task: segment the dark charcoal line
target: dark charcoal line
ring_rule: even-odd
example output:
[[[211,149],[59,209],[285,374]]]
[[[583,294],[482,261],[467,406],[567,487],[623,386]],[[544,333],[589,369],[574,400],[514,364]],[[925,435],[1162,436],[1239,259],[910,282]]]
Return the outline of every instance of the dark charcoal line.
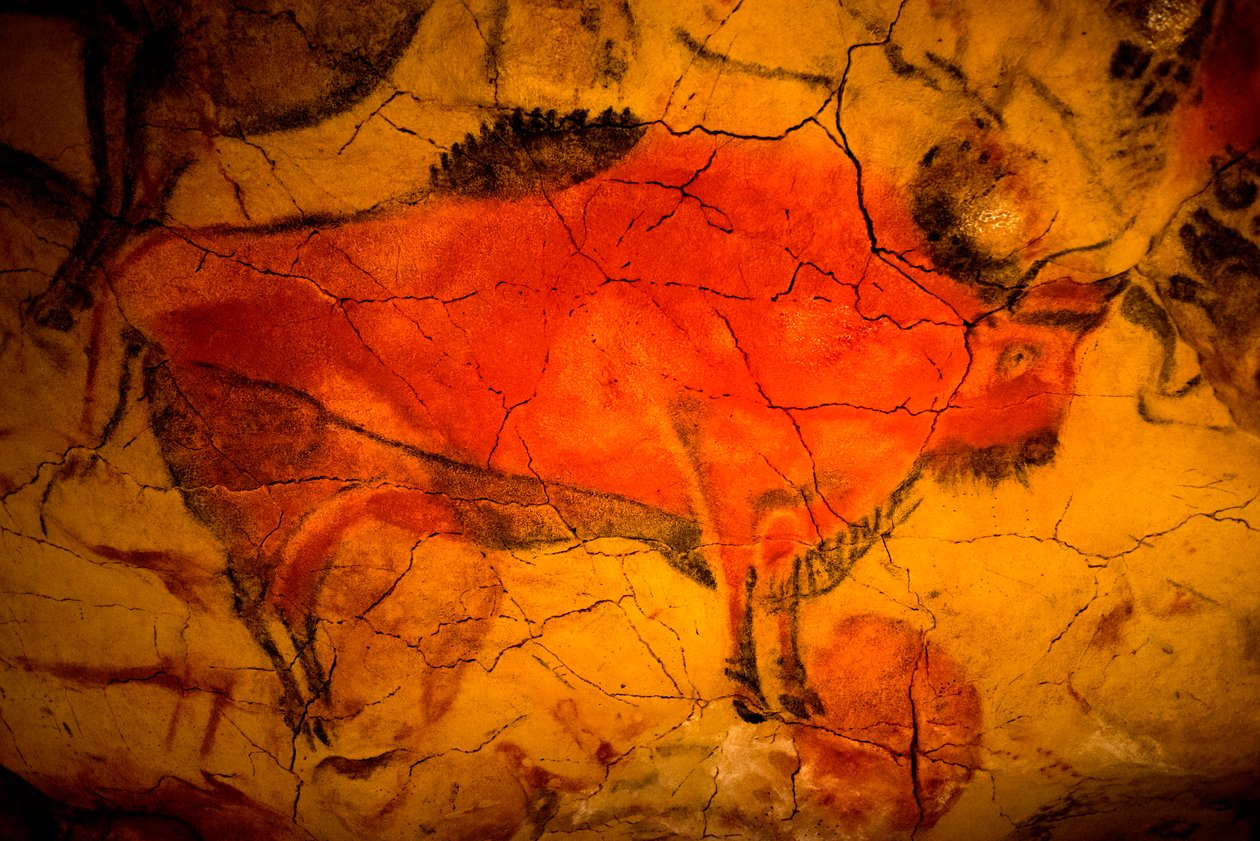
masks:
[[[795,81],[822,88],[833,89],[839,84],[839,80],[824,74],[809,73],[764,65],[748,61],[733,59],[729,56],[712,50],[681,28],[677,28],[674,33],[677,40],[700,60],[721,65],[735,71],[760,78],[787,81]]]

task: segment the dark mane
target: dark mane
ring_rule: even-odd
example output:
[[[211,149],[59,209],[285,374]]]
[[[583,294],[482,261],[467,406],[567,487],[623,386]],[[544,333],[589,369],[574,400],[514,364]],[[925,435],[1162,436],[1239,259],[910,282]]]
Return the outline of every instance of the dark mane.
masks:
[[[638,142],[647,129],[627,109],[617,114],[610,108],[591,120],[583,109],[558,117],[555,111],[542,112],[539,108],[527,114],[520,109],[483,124],[478,135],[469,134],[441,157],[440,163],[431,167],[430,182],[434,193],[481,198],[515,198],[563,188],[587,179],[617,164]]]

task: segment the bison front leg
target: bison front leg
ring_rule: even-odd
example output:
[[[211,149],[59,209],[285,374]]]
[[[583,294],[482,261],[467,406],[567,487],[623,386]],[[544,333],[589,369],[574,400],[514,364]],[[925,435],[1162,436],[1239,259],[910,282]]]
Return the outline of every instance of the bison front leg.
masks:
[[[802,565],[803,556],[814,549],[817,538],[817,529],[810,512],[804,505],[773,509],[764,517],[758,530],[757,565],[766,581],[764,598],[771,613],[776,615],[778,636],[778,655],[777,662],[781,691],[778,697],[779,706],[788,713],[801,719],[824,711],[817,693],[808,687],[806,671],[800,652],[799,644]]]
[[[735,683],[737,693],[734,703],[737,714],[746,721],[758,723],[766,719],[761,712],[766,706],[758,667],[753,613],[758,577],[754,561],[754,550],[740,546],[724,546],[721,551],[722,566],[728,591],[727,602],[731,649],[727,660],[726,677]]]
[[[807,687],[805,670],[799,650],[799,616],[800,588],[795,585],[800,571],[799,556],[817,545],[817,531],[810,513],[804,506],[764,505],[754,522],[717,530],[723,578],[726,588],[729,646],[725,676],[734,683],[736,712],[745,720],[756,724],[775,714],[767,700],[766,676],[759,665],[757,625],[773,618],[777,623],[777,636],[767,637],[779,643],[773,679],[779,691],[769,694],[778,701],[778,708],[801,719],[823,711],[817,694]]]
[[[798,583],[799,563],[795,564],[789,592],[785,594],[777,609],[779,638],[779,669],[783,690],[779,697],[779,704],[788,713],[801,719],[823,714],[825,709],[818,694],[808,683],[806,670],[800,652],[799,635],[801,595]]]
[[[746,721],[758,723],[768,718],[768,705],[757,649],[757,615],[773,614],[777,622],[778,638],[777,676],[781,690],[777,697],[779,708],[793,716],[804,718],[824,711],[817,693],[809,688],[799,646],[800,589],[796,584],[800,565],[797,559],[804,539],[799,532],[808,515],[794,515],[772,518],[750,545],[724,545],[721,551],[722,565],[727,588],[728,627],[730,631],[730,648],[725,675],[734,682],[737,694],[734,703],[737,714]]]

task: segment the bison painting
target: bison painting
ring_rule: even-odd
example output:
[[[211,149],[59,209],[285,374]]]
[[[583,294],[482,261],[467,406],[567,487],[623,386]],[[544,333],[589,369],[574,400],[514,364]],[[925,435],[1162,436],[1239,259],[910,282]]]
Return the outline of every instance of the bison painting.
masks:
[[[729,609],[729,675],[741,716],[808,715],[822,710],[796,649],[796,609],[799,599],[831,590],[879,539],[911,515],[924,471],[996,482],[1051,460],[1072,392],[1076,351],[1120,284],[1057,276],[1044,261],[1006,287],[932,269],[924,255],[876,253],[854,163],[821,124],[809,122],[778,140],[754,140],[645,128],[626,116],[517,116],[487,127],[435,167],[431,196],[397,213],[263,230],[163,230],[137,240],[107,272],[124,316],[149,344],[148,387],[162,450],[190,506],[227,545],[239,613],[278,666],[290,711],[321,688],[322,670],[311,651],[312,607],[327,571],[331,549],[350,527],[374,522],[510,548],[615,536],[648,542],[697,583],[721,588]],[[752,629],[769,615],[782,639],[775,694],[767,692]],[[276,644],[286,634],[302,657],[292,671]],[[919,237],[908,208],[898,239]]]

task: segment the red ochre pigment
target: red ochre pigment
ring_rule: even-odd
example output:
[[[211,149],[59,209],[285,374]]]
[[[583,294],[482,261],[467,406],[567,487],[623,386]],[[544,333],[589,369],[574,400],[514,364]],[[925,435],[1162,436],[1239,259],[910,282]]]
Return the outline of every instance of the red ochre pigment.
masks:
[[[110,274],[124,315],[151,342],[188,413],[158,425],[169,461],[183,463],[204,492],[199,510],[237,551],[237,584],[264,593],[296,629],[312,611],[335,544],[355,523],[378,522],[422,534],[459,532],[462,527],[431,478],[432,464],[402,456],[397,445],[486,471],[616,495],[699,523],[718,560],[729,603],[733,659],[739,659],[750,569],[778,579],[791,567],[789,546],[814,546],[867,515],[933,455],[958,468],[977,452],[1038,465],[1049,459],[1072,392],[1075,348],[1102,311],[1113,286],[1040,278],[1015,300],[989,295],[919,265],[926,257],[873,254],[854,165],[817,125],[809,125],[776,141],[760,141],[651,130],[619,165],[562,191],[511,200],[436,197],[394,215],[277,232],[166,231],[140,243]],[[884,241],[915,242],[909,221],[881,222]],[[896,208],[882,207],[880,219],[909,218]],[[868,195],[889,193],[868,180]]]

